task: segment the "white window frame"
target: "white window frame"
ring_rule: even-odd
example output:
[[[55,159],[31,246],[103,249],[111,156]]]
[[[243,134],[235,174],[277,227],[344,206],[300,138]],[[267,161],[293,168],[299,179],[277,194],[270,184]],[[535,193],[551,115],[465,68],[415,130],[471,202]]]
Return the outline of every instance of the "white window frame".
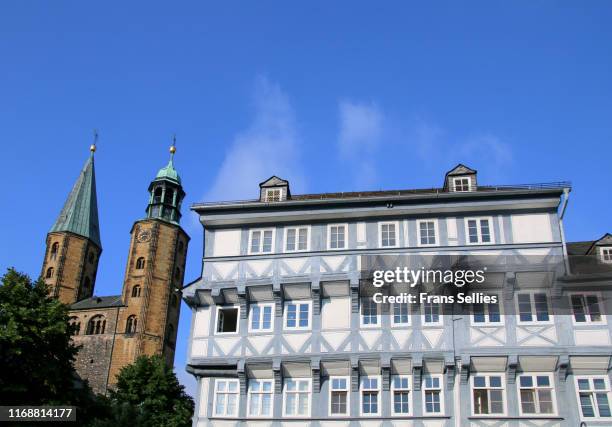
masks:
[[[312,329],[312,300],[289,300],[284,302],[283,311],[283,329],[290,331],[304,331]],[[299,327],[299,312],[300,312],[299,308],[300,304],[307,304],[309,308],[308,309],[308,327]],[[287,326],[288,310],[288,305],[296,305],[296,327],[291,327]]]
[[[330,376],[328,382],[329,387],[328,400],[329,400],[328,411],[330,417],[345,417],[350,415],[350,409],[351,385],[350,377],[346,376]],[[346,413],[332,413],[332,391],[346,391]],[[334,379],[345,380],[346,384],[346,389],[333,389],[332,383]]]
[[[241,311],[240,305],[236,304],[231,304],[227,305],[220,305],[216,306],[214,333],[214,335],[235,335],[239,334],[240,330],[240,309]],[[220,319],[219,312],[224,309],[231,309],[229,308],[237,309],[237,313],[236,332],[218,332],[219,320]]]
[[[311,225],[303,225],[301,226],[293,226],[285,227],[284,230],[283,248],[285,253],[306,252],[310,250]],[[296,234],[295,247],[296,248],[291,250],[287,248],[288,234],[288,230],[295,230]],[[306,229],[306,249],[298,249],[299,243],[299,229]]]
[[[543,417],[541,418],[553,417],[558,415],[556,392],[556,386],[553,373],[548,372],[526,372],[517,374],[516,384],[517,394],[517,402],[520,416],[527,416],[533,418]],[[534,413],[524,413],[522,408],[521,391],[520,376],[531,376],[534,386],[536,399],[534,402],[536,409],[539,410],[539,402],[537,390],[544,388],[550,388],[551,392],[551,397],[553,409],[553,413],[542,413],[538,412]],[[537,376],[548,376],[550,387],[541,387],[537,386]]]
[[[264,202],[269,203],[277,202],[282,201],[283,195],[283,189],[280,187],[275,187],[271,188],[268,188],[264,189]],[[278,198],[276,201],[276,197],[270,197],[270,193],[274,194],[278,191]]]
[[[475,417],[499,417],[508,415],[507,408],[506,381],[505,372],[499,372],[497,373],[475,373],[471,375],[470,383],[471,405],[471,414]],[[475,412],[476,404],[474,396],[475,386],[475,377],[484,377],[486,383],[485,387],[478,387],[478,389],[487,390],[488,401],[490,406],[491,401],[489,392],[492,390],[501,390],[502,396],[502,401],[503,413],[498,413],[478,414]],[[490,377],[501,377],[501,387],[490,387]]]
[[[347,223],[340,223],[338,224],[328,224],[327,227],[327,249],[330,250],[344,250],[348,248],[349,228]],[[344,245],[343,247],[333,248],[331,246],[331,231],[332,227],[343,227],[344,229]]]
[[[445,409],[444,400],[445,400],[443,374],[432,374],[430,375],[423,375],[421,388],[422,390],[422,412],[424,416],[431,415],[445,415]],[[426,392],[429,390],[439,390],[440,402],[440,412],[426,412]],[[426,377],[436,378],[440,379],[439,380],[439,388],[426,388]]]
[[[274,379],[257,379],[253,378],[248,380],[247,406],[246,408],[247,418],[269,418],[273,417],[274,413]],[[252,395],[256,394],[260,397],[258,409],[259,414],[255,415],[251,414],[250,412]],[[263,395],[270,395],[271,397],[270,414],[262,414],[263,404]],[[257,381],[261,383],[261,390],[257,392],[253,392],[251,387],[252,381]],[[271,387],[269,392],[263,391],[263,383],[269,383]]]
[[[412,379],[412,375],[391,375],[390,380],[391,385],[390,390],[391,411],[392,415],[397,416],[412,416],[413,410]],[[395,404],[394,399],[395,395],[395,391],[408,392],[408,413],[398,412],[395,411]],[[397,378],[404,379],[408,379],[408,388],[396,388],[394,379]]]
[[[255,303],[250,305],[249,309],[248,324],[248,331],[251,333],[269,333],[274,331],[275,305],[274,303]],[[263,328],[263,313],[265,307],[271,307],[271,315],[270,328],[266,329]],[[260,328],[256,329],[253,329],[252,321],[253,311],[255,307],[260,307],[260,323],[259,321]]]
[[[393,303],[391,304],[390,305],[390,311],[391,323],[392,327],[404,327],[411,326],[412,322],[411,309],[411,304],[407,303]],[[408,321],[406,322],[396,322],[395,317],[395,307],[397,306],[404,306],[406,307],[408,311],[407,316]]]
[[[283,384],[283,417],[290,418],[309,418],[312,413],[312,378],[300,377],[289,377],[284,379]],[[298,391],[290,392],[298,395],[305,392],[299,392],[299,382],[304,381],[308,382],[308,409],[307,414],[287,414],[287,381],[294,381],[298,382],[297,387]],[[299,398],[296,404],[296,408],[300,407],[299,406]]]
[[[599,406],[594,399],[591,400],[594,412],[597,416],[593,417],[583,417],[582,406],[580,400],[580,394],[581,390],[579,389],[578,380],[589,380],[590,389],[588,391],[592,396],[595,392],[593,384],[593,380],[598,379],[603,379],[606,387],[606,390],[601,390],[598,392],[606,392],[609,406],[612,408],[612,392],[610,387],[610,383],[608,375],[578,375],[574,377],[575,383],[575,388],[580,420],[585,422],[590,421],[594,422],[603,421],[611,421],[612,417],[602,417],[599,413]]]
[[[470,304],[470,324],[477,327],[498,326],[502,326],[505,324],[504,317],[503,300],[500,295],[496,294],[488,294],[486,295],[493,296],[497,296],[497,304],[499,308],[499,314],[500,318],[499,322],[494,322],[490,321],[489,309],[490,303],[483,303],[485,320],[484,322],[476,322],[474,319],[474,304]]]
[[[240,403],[240,385],[238,379],[222,379],[218,378],[214,380],[214,391],[213,406],[212,410],[213,418],[218,417],[237,417],[238,415]],[[218,384],[222,382],[226,383],[226,390],[229,390],[229,384],[232,383],[236,384],[236,393],[227,391],[221,393],[225,395],[224,414],[217,414],[217,401],[219,393],[218,390]],[[236,398],[235,413],[230,414],[227,411],[228,406],[227,403],[228,400],[226,396],[230,394],[235,394]]]
[[[568,294],[569,300],[572,316],[571,315],[573,324],[578,326],[595,325],[607,325],[607,317],[603,310],[603,298],[601,292],[572,292]],[[572,297],[579,296],[583,297],[584,306],[585,322],[580,322],[576,321]],[[593,321],[591,313],[586,302],[586,296],[593,296],[597,298],[597,303],[599,307],[601,319],[597,321]]]
[[[495,244],[495,239],[493,217],[489,216],[485,216],[481,217],[466,217],[464,220],[465,237],[466,245],[490,245]],[[469,229],[469,220],[473,220],[477,221],[477,232],[478,242],[470,242]],[[487,220],[489,224],[489,228],[490,242],[483,242],[482,237],[482,220]]]
[[[379,375],[365,375],[360,377],[359,382],[359,397],[360,395],[359,404],[359,412],[361,416],[367,417],[380,416],[381,412],[382,398],[382,377]],[[376,390],[377,394],[377,413],[363,413],[363,404],[364,392],[371,392]],[[365,389],[363,386],[363,379],[377,379],[377,388],[369,388]]]
[[[249,230],[248,249],[248,255],[263,255],[275,253],[275,239],[276,235],[275,228],[257,228]],[[264,238],[264,233],[267,231],[271,231],[272,235],[271,250],[268,252],[263,252]],[[256,232],[261,232],[261,235],[258,252],[252,252],[252,246],[253,234]]]
[[[360,301],[360,313],[359,311],[360,327],[363,328],[381,328],[381,305],[376,303],[370,298],[365,298]],[[363,309],[365,303],[369,304],[373,304],[376,309],[376,324],[364,324],[364,316]]]
[[[383,222],[379,222],[378,224],[379,248],[395,248],[399,247],[399,221],[385,221]],[[382,229],[384,225],[394,225],[394,235],[395,245],[383,245],[383,234]]]
[[[534,290],[524,291],[519,290],[516,293],[514,298],[515,302],[516,314],[517,325],[549,325],[554,323],[554,317],[552,311],[552,305],[550,299],[550,295],[545,291]],[[520,317],[519,294],[526,294],[530,295],[530,302],[531,308],[532,320],[528,321],[522,321]],[[549,319],[546,321],[541,321],[537,320],[537,313],[535,299],[535,294],[544,294],[546,298]]]
[[[426,247],[439,246],[440,241],[439,236],[438,219],[421,219],[416,221],[417,233],[417,246],[422,247]],[[429,222],[434,222],[434,243],[430,243],[424,244],[421,241],[421,223],[426,223]]]
[[[601,261],[605,263],[612,263],[612,247],[600,247],[600,251],[599,249]],[[609,259],[605,260],[607,256]]]
[[[453,191],[458,192],[468,192],[472,190],[471,178],[468,176],[460,176],[456,177],[452,177],[452,183]],[[457,190],[457,182],[460,181],[464,181],[462,180],[467,180],[467,190]],[[463,187],[463,183],[461,183],[462,185],[461,186]]]
[[[444,322],[443,319],[443,310],[444,304],[440,303],[430,303],[431,304],[437,304],[439,308],[438,318],[438,322],[426,322],[425,306],[429,303],[422,302],[424,303],[420,304],[421,308],[421,323],[422,327],[436,327],[443,326]]]

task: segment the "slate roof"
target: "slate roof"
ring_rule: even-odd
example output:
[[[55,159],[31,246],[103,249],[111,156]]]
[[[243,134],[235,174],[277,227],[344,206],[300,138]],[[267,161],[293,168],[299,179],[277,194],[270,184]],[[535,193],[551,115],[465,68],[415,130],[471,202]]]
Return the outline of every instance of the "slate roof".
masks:
[[[114,295],[112,296],[103,296],[99,297],[95,296],[77,302],[71,305],[71,310],[80,309],[91,309],[100,308],[119,307],[124,306],[121,295]]]
[[[595,242],[596,241],[581,241],[579,242],[568,242],[566,246],[567,246],[568,255],[587,255],[590,249]]]
[[[94,159],[92,155],[86,162],[65,203],[59,216],[49,232],[60,232],[64,231],[71,232],[89,239],[99,247],[101,248],[96,189]]]

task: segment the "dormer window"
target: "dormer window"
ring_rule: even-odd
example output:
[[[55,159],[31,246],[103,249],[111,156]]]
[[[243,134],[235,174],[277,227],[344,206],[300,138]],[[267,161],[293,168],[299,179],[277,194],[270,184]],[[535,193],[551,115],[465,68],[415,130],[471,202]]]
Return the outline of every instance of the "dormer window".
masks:
[[[466,192],[470,191],[470,179],[467,177],[461,177],[457,178],[453,178],[453,188],[455,192]]]
[[[612,247],[601,247],[600,250],[601,256],[601,260],[605,263],[612,263]]]
[[[266,189],[265,192],[265,202],[276,202],[281,201],[281,189],[279,188],[275,188],[271,189]]]
[[[273,176],[265,181],[259,184],[260,188],[260,202],[268,203],[281,202],[286,200],[290,198],[289,182],[280,178],[276,176]]]

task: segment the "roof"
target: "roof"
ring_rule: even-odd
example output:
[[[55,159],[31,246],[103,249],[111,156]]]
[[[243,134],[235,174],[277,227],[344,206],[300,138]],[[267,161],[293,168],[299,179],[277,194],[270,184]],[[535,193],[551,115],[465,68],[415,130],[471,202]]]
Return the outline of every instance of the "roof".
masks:
[[[568,255],[586,255],[591,254],[594,246],[603,245],[608,245],[612,244],[612,234],[606,232],[600,239],[596,240],[576,242],[567,242],[567,249]]]
[[[284,186],[288,186],[288,181],[278,177],[275,175],[272,176],[258,185],[262,188],[269,187]]]
[[[173,155],[169,161],[167,165],[159,170],[156,176],[155,180],[162,179],[167,179],[172,180],[180,184],[181,182],[180,176],[174,167],[173,162]]]
[[[65,231],[74,233],[87,238],[101,248],[96,188],[95,176],[94,159],[92,154],[86,162],[65,203],[56,221],[49,232],[61,232]]]
[[[445,176],[453,176],[471,174],[475,174],[478,172],[477,171],[466,166],[460,163],[452,169],[451,170],[447,172]]]
[[[77,302],[71,305],[70,310],[82,309],[94,309],[98,308],[119,307],[124,306],[121,295],[115,295],[111,296],[103,296],[99,297],[95,296]]]

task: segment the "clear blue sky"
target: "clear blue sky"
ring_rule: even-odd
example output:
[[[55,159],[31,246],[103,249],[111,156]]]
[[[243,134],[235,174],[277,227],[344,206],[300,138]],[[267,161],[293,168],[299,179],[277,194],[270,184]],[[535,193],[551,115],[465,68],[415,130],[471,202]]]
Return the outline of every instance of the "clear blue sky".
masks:
[[[291,180],[293,192],[441,186],[444,172],[460,161],[478,170],[481,184],[525,183],[570,180],[574,186],[566,221],[569,240],[594,239],[611,230],[612,87],[612,3],[606,1],[442,2],[241,2],[153,2],[3,1],[0,7],[0,142],[4,187],[0,216],[0,269],[13,266],[34,276],[39,274],[46,236],[86,158],[93,128],[99,129],[100,139],[96,162],[103,253],[96,286],[96,295],[118,294],[121,288],[132,222],[144,216],[148,183],[167,160],[167,149],[173,132],[178,137],[177,165],[187,192],[183,225],[192,238],[186,280],[199,277],[202,230],[187,208],[195,201],[255,197],[258,183],[274,173]],[[187,306],[183,306],[176,360],[178,375],[193,390],[184,369],[189,323]]]

